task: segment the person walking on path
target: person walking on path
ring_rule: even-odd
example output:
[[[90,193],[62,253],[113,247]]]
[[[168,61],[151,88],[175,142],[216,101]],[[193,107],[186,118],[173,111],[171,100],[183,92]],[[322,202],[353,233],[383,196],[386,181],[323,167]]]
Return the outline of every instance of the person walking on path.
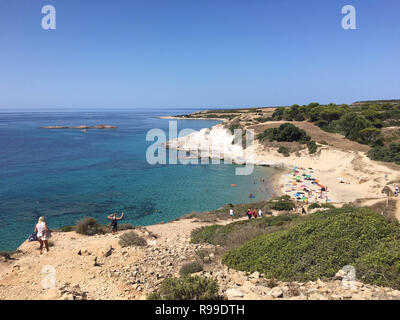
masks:
[[[257,208],[253,210],[253,217],[256,218],[257,218]]]
[[[107,218],[111,220],[111,227],[112,233],[113,235],[117,233],[118,227],[118,220],[122,220],[124,215],[124,213],[119,217],[117,217],[116,213],[110,214]]]
[[[252,215],[252,213],[250,209],[248,209],[247,212],[248,219],[251,219]]]
[[[234,216],[234,214],[233,207],[232,209],[231,207],[229,212],[231,220],[233,220]]]
[[[48,253],[49,251],[49,245],[48,240],[51,236],[51,232],[52,232],[48,227],[44,216],[41,216],[38,221],[38,222],[35,227],[34,231],[37,235],[37,238],[40,244],[40,255],[42,255],[43,251],[43,246],[44,244]]]

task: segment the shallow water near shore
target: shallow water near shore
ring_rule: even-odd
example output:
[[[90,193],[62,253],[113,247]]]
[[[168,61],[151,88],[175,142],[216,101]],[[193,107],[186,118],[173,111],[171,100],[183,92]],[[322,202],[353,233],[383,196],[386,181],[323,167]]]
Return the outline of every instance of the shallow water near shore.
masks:
[[[153,142],[145,141],[146,133],[153,128],[159,128],[168,132],[168,120],[157,117],[194,112],[196,110],[147,110],[114,111],[38,112],[0,112],[0,250],[15,250],[31,233],[39,216],[45,215],[51,228],[58,228],[65,225],[71,225],[85,216],[95,217],[99,223],[107,223],[106,215],[112,212],[125,212],[126,217],[123,222],[135,225],[146,225],[169,221],[194,211],[204,211],[216,209],[227,203],[240,203],[270,199],[272,192],[269,181],[275,169],[264,167],[255,167],[252,176],[235,176],[235,166],[227,164],[183,165],[149,165],[146,160],[146,150]],[[74,129],[41,129],[40,126],[70,126],[99,124],[112,125],[119,127],[113,130],[90,129],[85,132]],[[196,120],[178,120],[178,130],[189,128],[197,130],[215,125],[218,121]],[[256,196],[252,199],[248,198],[250,192]],[[261,177],[265,179],[266,183],[259,182]]]

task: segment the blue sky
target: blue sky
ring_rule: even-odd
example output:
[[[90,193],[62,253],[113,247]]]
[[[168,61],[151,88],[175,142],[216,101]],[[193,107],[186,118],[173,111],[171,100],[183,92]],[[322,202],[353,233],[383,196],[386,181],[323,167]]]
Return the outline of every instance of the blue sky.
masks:
[[[315,0],[229,0],[142,0],[80,0],[0,0],[0,109],[32,108],[64,108],[193,107],[236,107],[302,104],[314,101],[322,103],[350,103],[356,100],[400,98],[400,0],[331,0],[327,1]],[[56,7],[57,30],[44,31],[41,27],[41,7],[48,4]],[[349,3],[357,9],[357,30],[344,30],[341,26],[341,8]]]

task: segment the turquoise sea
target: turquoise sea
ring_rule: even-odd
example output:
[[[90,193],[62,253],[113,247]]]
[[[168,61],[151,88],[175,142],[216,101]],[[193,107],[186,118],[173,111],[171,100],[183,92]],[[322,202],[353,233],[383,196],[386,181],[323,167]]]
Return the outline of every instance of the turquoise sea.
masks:
[[[149,165],[146,160],[146,150],[153,142],[145,141],[146,133],[153,128],[159,128],[168,132],[168,120],[157,118],[161,116],[190,113],[197,110],[169,109],[137,109],[113,111],[79,111],[69,112],[57,111],[23,112],[1,111],[0,117],[0,250],[15,250],[32,232],[39,216],[46,216],[50,228],[58,228],[65,225],[71,225],[85,216],[95,217],[99,223],[106,223],[106,216],[112,212],[125,212],[124,224],[145,225],[169,221],[191,212],[216,209],[227,203],[239,203],[270,199],[272,190],[264,186],[260,193],[258,180],[262,177],[268,180],[274,169],[256,166],[251,176],[235,176],[235,166],[226,164],[182,165]],[[100,124],[113,125],[119,128],[112,130],[92,130],[61,129],[53,130],[40,128],[40,126],[56,125],[69,126]],[[189,128],[197,130],[215,125],[217,121],[191,120],[178,120],[178,130]],[[251,200],[248,196],[251,191],[256,197]],[[235,183],[239,187],[230,187]]]

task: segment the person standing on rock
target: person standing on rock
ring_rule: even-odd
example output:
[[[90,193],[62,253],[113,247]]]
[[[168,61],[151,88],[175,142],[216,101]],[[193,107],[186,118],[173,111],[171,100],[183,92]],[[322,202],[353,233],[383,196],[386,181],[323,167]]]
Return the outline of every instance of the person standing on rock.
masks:
[[[122,220],[124,215],[124,213],[118,218],[115,213],[112,214],[107,217],[107,218],[111,220],[111,228],[113,236],[115,234],[116,234],[118,227],[118,220]]]
[[[35,227],[34,232],[37,233],[37,237],[40,244],[40,254],[42,254],[43,247],[43,243],[45,246],[48,253],[49,251],[49,247],[48,240],[51,236],[51,230],[49,229],[45,220],[45,217],[41,216],[38,221],[38,222]]]

